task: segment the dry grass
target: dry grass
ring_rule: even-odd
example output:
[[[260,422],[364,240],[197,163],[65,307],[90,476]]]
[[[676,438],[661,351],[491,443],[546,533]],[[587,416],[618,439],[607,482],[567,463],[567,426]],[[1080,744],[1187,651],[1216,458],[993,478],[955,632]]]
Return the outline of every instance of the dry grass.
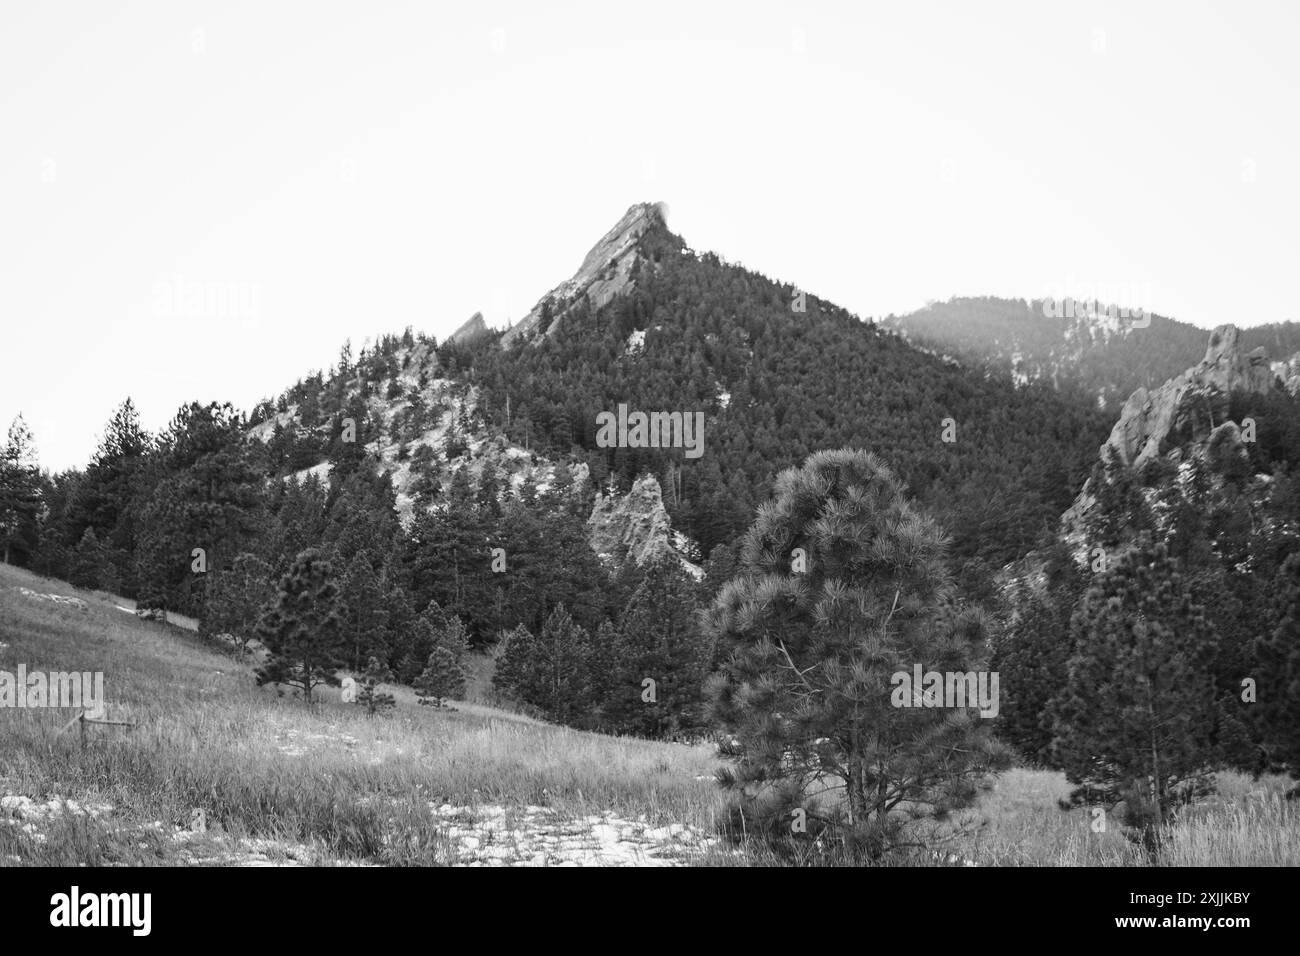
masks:
[[[72,714],[59,710],[0,710],[0,796],[46,803],[56,798],[76,800],[83,808],[6,822],[0,809],[0,865],[300,862],[439,865],[465,861],[440,806],[537,812],[583,825],[603,814],[659,828],[679,824],[700,832],[714,832],[725,802],[710,778],[719,761],[711,748],[609,737],[561,728],[479,703],[457,703],[455,711],[417,706],[409,689],[395,688],[396,713],[372,719],[328,690],[313,708],[254,684],[249,666],[183,628],[141,621],[117,608],[122,599],[78,590],[0,565],[0,669],[104,671],[109,718],[130,720],[135,729],[94,728],[84,751],[73,733],[54,735]],[[1069,787],[1059,774],[1018,769],[1002,775],[982,801],[983,829],[942,849],[987,865],[1141,865],[1148,862],[1116,832],[1091,833],[1088,815],[1056,808]],[[1300,862],[1300,828],[1294,807],[1279,799],[1280,784],[1226,776],[1219,799],[1187,816],[1174,832],[1164,864],[1234,863],[1296,865]],[[690,855],[691,862],[764,865],[785,862],[764,848],[718,846]],[[86,611],[23,596],[18,587],[82,597]],[[838,861],[809,847],[798,862],[821,865]],[[194,812],[205,811],[209,833],[187,832]],[[906,862],[934,865],[929,855]]]
[[[156,837],[188,824],[196,808],[233,839],[267,839],[310,849],[316,860],[439,863],[456,860],[428,804],[544,806],[579,819],[599,808],[665,825],[680,821],[710,829],[721,799],[707,780],[715,761],[709,748],[610,738],[551,726],[529,718],[465,702],[452,710],[417,706],[409,689],[397,688],[396,714],[374,718],[339,702],[337,690],[326,690],[314,707],[254,685],[249,668],[184,629],[140,621],[116,608],[117,598],[93,595],[10,568],[0,571],[0,668],[104,671],[109,718],[133,721],[135,729],[93,728],[91,746],[80,750],[75,733],[53,736],[71,714],[58,710],[0,710],[0,793],[111,805],[110,815],[54,821],[38,841],[18,827],[0,827],[0,861],[32,863],[183,863],[189,844]],[[18,586],[82,597],[89,612],[33,600],[18,593]]]

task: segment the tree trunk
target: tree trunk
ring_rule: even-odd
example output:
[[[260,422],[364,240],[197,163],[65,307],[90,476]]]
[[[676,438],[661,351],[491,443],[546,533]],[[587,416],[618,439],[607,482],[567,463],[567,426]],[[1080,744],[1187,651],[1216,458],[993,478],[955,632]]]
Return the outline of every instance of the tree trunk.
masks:
[[[1156,733],[1156,717],[1152,700],[1150,695],[1154,693],[1151,687],[1151,682],[1148,676],[1148,710],[1150,721],[1151,759],[1151,790],[1154,806],[1157,827],[1163,826],[1163,788],[1160,781],[1158,751]]]
[[[859,743],[859,730],[855,727],[850,736],[852,751],[848,757],[848,778],[846,782],[850,826],[858,826],[865,822],[867,811],[867,798],[864,785],[864,766]]]

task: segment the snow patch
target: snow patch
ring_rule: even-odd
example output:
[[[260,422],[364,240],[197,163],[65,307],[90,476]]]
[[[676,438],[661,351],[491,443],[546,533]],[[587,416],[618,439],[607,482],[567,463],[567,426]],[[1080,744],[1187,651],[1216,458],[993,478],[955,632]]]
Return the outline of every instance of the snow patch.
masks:
[[[717,839],[680,823],[652,827],[643,815],[632,821],[608,811],[571,819],[550,808],[535,806],[512,808],[497,805],[461,806],[429,804],[432,811],[446,825],[449,838],[457,850],[460,866],[684,866],[690,857],[718,843]]]

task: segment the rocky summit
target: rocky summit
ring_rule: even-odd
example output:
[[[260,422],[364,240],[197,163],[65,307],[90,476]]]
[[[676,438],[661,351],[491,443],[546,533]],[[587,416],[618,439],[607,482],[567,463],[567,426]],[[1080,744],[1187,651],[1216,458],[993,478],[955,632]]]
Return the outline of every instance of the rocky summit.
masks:
[[[623,216],[589,251],[575,274],[543,296],[525,317],[501,335],[502,346],[510,346],[538,335],[545,335],[557,327],[565,312],[582,298],[598,309],[629,288],[633,267],[639,261],[638,242],[647,231],[657,227],[666,227],[666,206],[662,203],[638,203],[629,208]]]
[[[475,312],[473,316],[460,326],[448,337],[448,341],[457,344],[469,344],[490,333],[483,316],[481,312]]]

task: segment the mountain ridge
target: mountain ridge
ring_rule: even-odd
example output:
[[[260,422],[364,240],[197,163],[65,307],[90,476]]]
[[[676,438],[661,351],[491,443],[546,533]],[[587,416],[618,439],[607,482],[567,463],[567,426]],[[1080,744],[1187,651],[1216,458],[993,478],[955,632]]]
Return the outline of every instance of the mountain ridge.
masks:
[[[1208,330],[1152,312],[1095,302],[1014,299],[959,296],[901,316],[887,316],[881,323],[902,333],[910,342],[1020,384],[1043,380],[1059,390],[1070,390],[1087,397],[1115,414],[1138,386],[1153,389],[1195,363],[1202,355]],[[1248,349],[1262,347],[1281,361],[1300,352],[1300,323],[1266,323],[1241,329],[1241,339]]]
[[[396,478],[401,510],[408,513],[418,495],[445,495],[456,473],[468,465],[470,481],[477,480],[484,457],[516,487],[536,468],[535,480],[546,484],[560,463],[587,467],[591,489],[612,487],[624,497],[646,473],[655,477],[673,529],[698,544],[701,556],[738,537],[772,489],[776,474],[820,448],[868,447],[895,464],[914,494],[946,520],[960,554],[1002,561],[1023,552],[1040,531],[1055,523],[1081,483],[1107,423],[1094,411],[1037,386],[1018,389],[921,350],[898,335],[814,295],[692,248],[667,228],[662,204],[634,204],[588,252],[578,273],[541,298],[531,321],[500,333],[481,333],[473,319],[441,344],[422,335],[386,336],[358,360],[309,378],[255,411],[254,430],[267,442],[277,474],[302,473],[334,454],[343,416],[365,425],[360,440]],[[597,415],[624,403],[643,410],[678,410],[705,415],[708,450],[701,461],[684,460],[680,449],[600,448],[594,431]],[[941,435],[949,418],[960,426],[960,439],[947,445]],[[1027,440],[1044,449],[1030,455]]]

